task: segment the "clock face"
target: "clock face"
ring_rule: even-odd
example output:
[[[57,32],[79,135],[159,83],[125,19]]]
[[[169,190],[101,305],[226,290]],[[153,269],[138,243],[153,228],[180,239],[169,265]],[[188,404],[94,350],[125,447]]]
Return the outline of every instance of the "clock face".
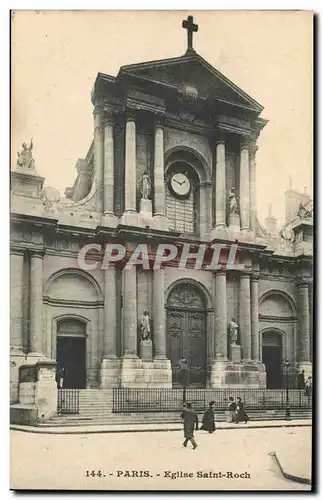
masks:
[[[172,190],[177,196],[182,197],[186,197],[189,195],[191,188],[191,183],[187,176],[185,174],[181,173],[176,173],[172,175],[170,182],[170,186]]]

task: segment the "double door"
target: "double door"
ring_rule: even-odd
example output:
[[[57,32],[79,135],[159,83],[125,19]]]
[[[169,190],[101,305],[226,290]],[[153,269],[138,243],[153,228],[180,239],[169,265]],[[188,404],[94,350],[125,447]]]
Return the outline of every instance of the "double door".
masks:
[[[182,309],[169,308],[167,312],[167,357],[171,360],[173,385],[175,387],[183,387],[183,376],[187,378],[185,384],[188,387],[205,387],[206,375],[206,319],[204,310]],[[181,368],[181,358],[187,359],[187,374],[185,374]]]

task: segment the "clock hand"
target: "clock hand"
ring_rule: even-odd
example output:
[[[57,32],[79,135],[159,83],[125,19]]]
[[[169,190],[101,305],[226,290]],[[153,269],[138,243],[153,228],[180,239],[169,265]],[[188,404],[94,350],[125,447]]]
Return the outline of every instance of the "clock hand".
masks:
[[[180,185],[181,185],[181,183],[175,179],[173,179],[173,181]]]

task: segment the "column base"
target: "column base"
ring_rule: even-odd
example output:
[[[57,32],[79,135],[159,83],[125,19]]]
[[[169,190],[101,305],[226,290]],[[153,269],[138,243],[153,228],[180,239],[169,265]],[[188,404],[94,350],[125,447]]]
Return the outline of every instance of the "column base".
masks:
[[[103,358],[101,362],[100,377],[100,388],[103,389],[113,388],[120,387],[121,375],[121,359],[116,357],[112,357],[110,358]]]
[[[135,211],[125,211],[122,216],[121,219],[120,223],[121,225],[138,226],[138,213]]]
[[[254,233],[248,228],[241,228],[239,239],[240,242],[253,242],[254,240]]]
[[[172,386],[172,375],[171,364],[169,360],[161,360],[145,361],[138,359],[133,359],[123,358],[121,362],[121,387],[146,388],[154,387],[171,388]]]
[[[298,372],[300,374],[303,369],[305,372],[305,382],[308,377],[312,377],[312,364],[311,362],[299,361],[301,362],[297,362],[297,366]]]
[[[20,349],[11,348],[10,357],[10,404],[18,403],[19,395],[19,367],[26,363],[25,355]]]
[[[102,219],[102,225],[105,226],[115,228],[118,226],[119,222],[119,218],[112,213],[108,212],[107,212],[103,214]]]
[[[210,388],[235,388],[239,389],[256,388],[266,388],[266,376],[265,367],[262,363],[248,362],[235,363],[231,361],[225,361],[215,360],[212,364],[211,370],[210,383]]]
[[[222,226],[216,226],[216,227],[211,229],[210,234],[210,239],[211,241],[215,239],[227,239],[228,237],[228,228],[224,225]]]
[[[151,228],[156,230],[167,231],[169,230],[169,223],[167,218],[163,215],[154,215],[153,220],[152,218]]]

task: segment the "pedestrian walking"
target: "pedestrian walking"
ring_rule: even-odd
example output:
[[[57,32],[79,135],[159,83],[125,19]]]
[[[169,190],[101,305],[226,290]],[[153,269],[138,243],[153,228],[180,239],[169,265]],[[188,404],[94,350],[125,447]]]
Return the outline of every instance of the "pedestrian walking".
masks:
[[[236,409],[235,414],[235,423],[243,422],[246,423],[248,422],[249,418],[247,414],[244,409],[244,406],[240,397],[237,397]]]
[[[214,407],[215,403],[216,402],[212,401],[209,403],[209,407],[205,412],[203,416],[202,425],[200,429],[208,431],[209,433],[213,433],[215,430],[215,423],[214,418],[215,420]]]
[[[182,420],[183,423],[184,415],[184,411],[186,410],[187,406],[185,402],[184,402],[182,406],[183,409],[181,414],[180,417]]]
[[[235,402],[234,401],[233,397],[229,397],[229,404],[228,409],[229,413],[227,421],[229,423],[233,423],[235,422],[236,406],[237,406]]]
[[[186,408],[183,412],[184,434],[185,439],[183,445],[184,447],[188,447],[187,446],[188,441],[191,441],[194,450],[195,448],[196,450],[197,444],[194,438],[194,429],[198,430],[198,418],[197,414],[192,408],[192,407],[191,403],[187,403],[187,407]]]

